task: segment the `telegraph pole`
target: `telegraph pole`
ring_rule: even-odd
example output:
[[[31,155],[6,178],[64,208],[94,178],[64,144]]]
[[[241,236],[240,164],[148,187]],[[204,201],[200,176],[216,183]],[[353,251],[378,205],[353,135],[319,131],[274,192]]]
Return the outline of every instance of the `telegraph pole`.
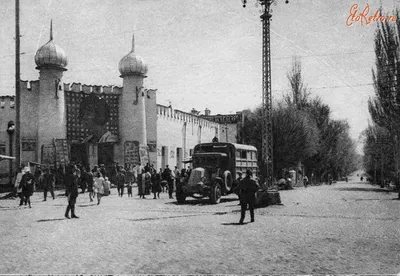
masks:
[[[262,56],[263,54],[262,65],[262,105],[263,117],[262,140],[262,156],[264,183],[266,182],[267,188],[272,188],[274,183],[273,182],[273,143],[272,120],[272,103],[271,80],[271,61],[270,38],[270,21],[272,16],[270,7],[274,0],[256,0],[260,5],[264,6],[263,12],[260,17],[262,21],[263,31],[263,47]],[[246,6],[247,0],[242,0],[243,6],[244,8]],[[290,3],[286,0],[285,3]]]
[[[16,153],[16,166],[18,170],[21,164],[21,151],[20,122],[20,39],[19,16],[19,0],[15,0],[15,20],[16,26],[15,33],[16,33],[15,37],[16,47],[15,49],[16,53],[15,58],[16,56],[15,65],[15,100],[16,118],[15,127],[16,127],[15,131],[15,135],[16,143],[15,141]]]

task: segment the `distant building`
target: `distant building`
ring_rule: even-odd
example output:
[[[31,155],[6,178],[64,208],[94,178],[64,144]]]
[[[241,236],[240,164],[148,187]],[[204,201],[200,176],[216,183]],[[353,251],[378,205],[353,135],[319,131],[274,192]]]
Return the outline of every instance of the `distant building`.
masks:
[[[211,142],[216,136],[219,141],[240,142],[241,113],[230,115],[211,115],[207,108],[204,116],[194,109],[189,113],[158,104],[156,102],[157,90],[143,87],[143,81],[147,76],[147,65],[143,59],[136,54],[133,39],[131,51],[120,60],[119,69],[123,83],[122,87],[112,86],[88,85],[77,83],[68,84],[63,82],[63,76],[67,69],[68,60],[64,51],[54,43],[51,31],[49,41],[37,50],[35,60],[39,74],[39,80],[31,81],[21,81],[21,161],[25,164],[30,161],[49,166],[59,166],[71,162],[80,163],[87,166],[102,164],[109,165],[116,161],[121,165],[142,165],[149,162],[159,169],[166,165],[183,167],[182,161],[190,158],[195,144],[202,142]],[[9,154],[9,137],[6,131],[8,121],[15,121],[15,105],[13,96],[2,96],[0,100],[0,154]],[[4,175],[9,171],[9,162],[0,162],[0,173]]]

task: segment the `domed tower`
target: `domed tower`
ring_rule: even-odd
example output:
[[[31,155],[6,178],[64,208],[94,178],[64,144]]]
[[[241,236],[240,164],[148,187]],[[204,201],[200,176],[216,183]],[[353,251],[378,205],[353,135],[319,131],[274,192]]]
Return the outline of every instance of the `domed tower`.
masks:
[[[121,145],[123,146],[125,141],[139,141],[140,144],[147,146],[146,116],[145,105],[146,93],[143,88],[143,81],[146,76],[148,69],[147,65],[143,59],[135,53],[135,46],[134,35],[132,41],[132,48],[130,52],[122,58],[119,64],[120,77],[123,78],[123,91],[121,98],[119,112],[120,133],[122,142]]]
[[[64,50],[53,42],[52,23],[51,21],[50,30],[50,40],[38,49],[35,55],[36,69],[39,69],[39,80],[40,84],[39,93],[39,104],[38,108],[39,112],[38,135],[38,150],[39,162],[41,162],[41,149],[42,145],[49,145],[53,143],[53,139],[66,139],[66,122],[65,99],[63,88],[62,78],[68,62]]]

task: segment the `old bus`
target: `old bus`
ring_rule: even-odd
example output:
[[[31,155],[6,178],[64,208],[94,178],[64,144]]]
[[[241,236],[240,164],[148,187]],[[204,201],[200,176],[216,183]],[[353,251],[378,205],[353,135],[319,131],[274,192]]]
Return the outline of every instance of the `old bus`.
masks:
[[[213,143],[203,143],[195,146],[191,161],[193,168],[189,177],[177,185],[176,195],[178,203],[183,203],[187,197],[202,198],[209,197],[214,204],[219,203],[221,196],[229,194],[233,192],[234,181],[238,176],[238,171],[244,174],[247,169],[252,171],[254,176],[258,173],[257,158],[257,149],[253,146],[230,143],[217,142]]]

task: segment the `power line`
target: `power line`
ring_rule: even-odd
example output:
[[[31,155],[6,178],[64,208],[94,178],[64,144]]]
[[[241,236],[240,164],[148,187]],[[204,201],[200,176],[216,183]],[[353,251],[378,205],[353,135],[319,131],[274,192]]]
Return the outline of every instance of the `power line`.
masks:
[[[328,89],[345,88],[349,88],[365,86],[372,86],[375,84],[371,83],[367,83],[365,84],[356,84],[352,85],[332,86],[312,87],[308,87],[308,89],[313,90]],[[289,91],[293,90],[289,88],[287,89],[273,89],[272,91],[278,92],[279,91]]]

